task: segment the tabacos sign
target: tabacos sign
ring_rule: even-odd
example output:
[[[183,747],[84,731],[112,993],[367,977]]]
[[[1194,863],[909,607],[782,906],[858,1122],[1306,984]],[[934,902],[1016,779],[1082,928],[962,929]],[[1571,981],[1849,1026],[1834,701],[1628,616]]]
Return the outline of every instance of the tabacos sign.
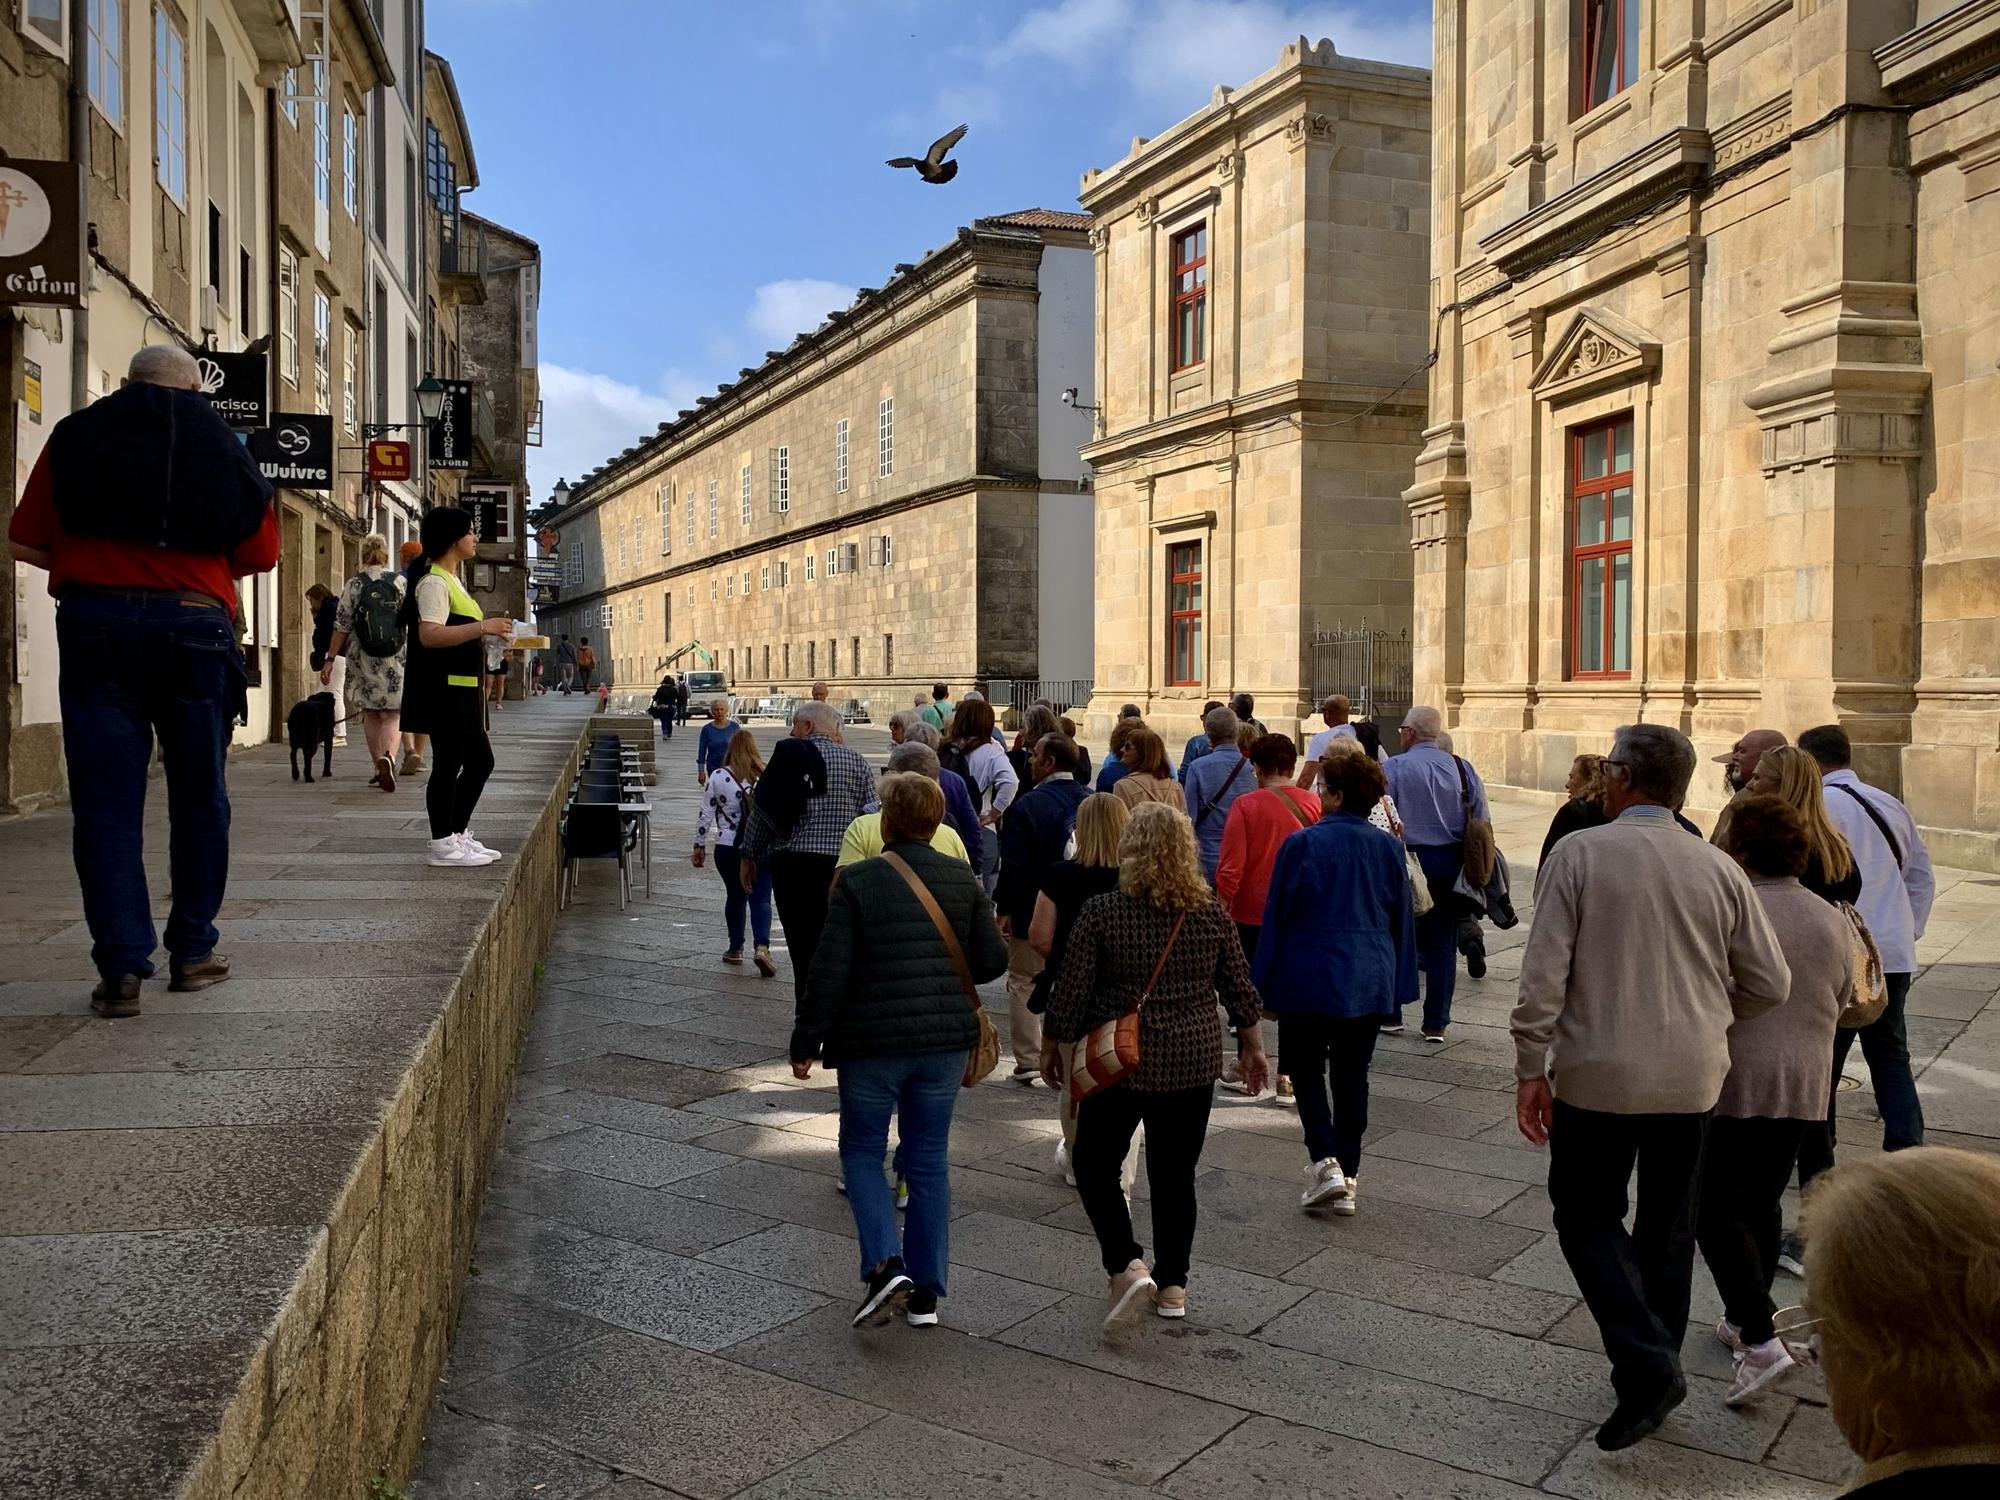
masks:
[[[324,414],[293,414],[280,412],[270,427],[253,430],[246,437],[251,456],[257,461],[264,476],[275,485],[296,489],[331,490],[333,481],[334,461],[332,417]]]
[[[0,159],[0,304],[83,307],[85,279],[82,167],[77,163],[10,158]]]

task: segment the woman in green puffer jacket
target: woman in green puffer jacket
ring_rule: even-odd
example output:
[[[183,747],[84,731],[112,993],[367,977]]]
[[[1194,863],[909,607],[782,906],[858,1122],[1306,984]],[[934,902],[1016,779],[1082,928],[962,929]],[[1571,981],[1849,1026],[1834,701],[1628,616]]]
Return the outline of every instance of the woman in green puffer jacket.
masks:
[[[946,808],[939,784],[918,774],[895,774],[880,782],[882,854],[842,868],[830,893],[825,927],[799,1005],[790,1051],[795,1076],[805,1080],[816,1060],[837,1071],[840,1106],[839,1155],[861,1246],[861,1277],[867,1288],[854,1324],[881,1323],[901,1307],[913,1326],[934,1325],[945,1288],[950,1210],[946,1148],[958,1091],[979,1032],[977,1015],[938,921],[949,928],[974,984],[995,979],[1006,971],[1006,952],[988,899],[968,864],[929,847]],[[882,1170],[892,1112],[897,1118],[903,1174],[909,1188],[907,1222],[899,1243],[894,1194]],[[935,921],[910,881],[919,883],[939,913]]]

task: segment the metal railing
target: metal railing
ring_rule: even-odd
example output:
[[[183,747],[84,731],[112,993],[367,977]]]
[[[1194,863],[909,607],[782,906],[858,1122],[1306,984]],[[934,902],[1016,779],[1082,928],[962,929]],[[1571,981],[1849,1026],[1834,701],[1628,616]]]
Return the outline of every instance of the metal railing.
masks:
[[[1094,679],[1014,679],[989,681],[986,697],[998,707],[1011,707],[1020,712],[1042,700],[1048,701],[1059,714],[1068,713],[1074,708],[1088,701],[1094,685]]]
[[[1332,629],[1316,628],[1310,643],[1313,691],[1315,702],[1337,693],[1348,696],[1354,717],[1385,722],[1392,718],[1398,719],[1411,707],[1413,690],[1412,644],[1407,630],[1396,634],[1364,628],[1349,629],[1336,625]]]

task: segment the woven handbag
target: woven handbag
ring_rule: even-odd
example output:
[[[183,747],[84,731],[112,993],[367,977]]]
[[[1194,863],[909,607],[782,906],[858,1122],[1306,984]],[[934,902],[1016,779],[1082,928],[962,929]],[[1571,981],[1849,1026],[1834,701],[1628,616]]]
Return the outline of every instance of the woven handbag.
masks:
[[[1140,1058],[1140,1011],[1155,989],[1187,914],[1178,914],[1166,943],[1145,986],[1130,1011],[1091,1030],[1070,1048],[1067,1082],[1072,1102],[1078,1103],[1093,1094],[1127,1079],[1138,1069]]]
[[[971,1088],[980,1083],[999,1063],[1000,1045],[997,1030],[982,1006],[958,937],[935,899],[908,864],[899,855],[885,850],[880,857],[899,874],[919,900],[942,940],[972,1007],[978,1026],[978,1039],[968,1056],[961,1086]]]
[[[1878,1019],[1887,1007],[1888,992],[1878,948],[1861,914],[1850,903],[1838,902],[1835,907],[1845,919],[1854,966],[1855,1000],[1843,1009],[1837,1024],[1842,1029],[1859,1029]]]

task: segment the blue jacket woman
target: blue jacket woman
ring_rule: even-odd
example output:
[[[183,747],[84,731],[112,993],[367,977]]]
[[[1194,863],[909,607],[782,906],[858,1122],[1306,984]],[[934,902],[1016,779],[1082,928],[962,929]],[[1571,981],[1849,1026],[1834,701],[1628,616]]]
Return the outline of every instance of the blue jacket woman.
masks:
[[[1280,1018],[1280,1071],[1292,1078],[1310,1162],[1301,1206],[1355,1213],[1355,1174],[1367,1118],[1369,1065],[1381,1027],[1397,1020],[1400,1006],[1415,1000],[1418,990],[1414,911],[1402,845],[1366,820],[1385,785],[1381,767],[1362,756],[1338,756],[1323,770],[1325,818],[1287,839],[1278,847],[1252,976],[1268,1010]]]

